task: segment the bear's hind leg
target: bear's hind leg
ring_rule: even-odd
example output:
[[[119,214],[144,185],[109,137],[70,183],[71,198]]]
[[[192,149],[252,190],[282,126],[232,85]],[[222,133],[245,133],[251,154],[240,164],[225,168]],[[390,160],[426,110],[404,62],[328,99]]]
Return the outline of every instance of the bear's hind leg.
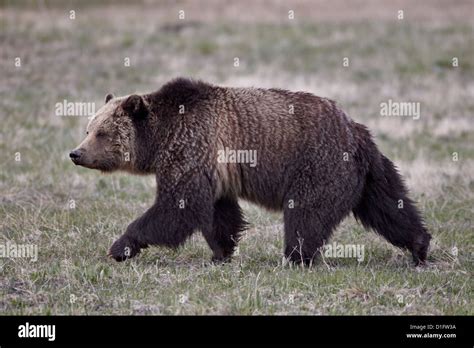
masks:
[[[244,219],[243,214],[236,200],[228,198],[220,198],[214,205],[213,225],[211,230],[203,230],[203,234],[213,253],[212,262],[221,262],[230,260],[236,246],[240,238],[241,233],[246,229],[247,224]]]
[[[317,255],[319,249],[330,236],[332,229],[324,225],[321,220],[312,209],[292,208],[294,209],[286,209],[284,213],[285,245],[284,253],[286,258],[293,263],[299,264],[310,265]]]
[[[349,215],[350,209],[347,199],[344,195],[337,196],[331,195],[327,192],[322,192],[315,196],[316,202],[309,201],[309,202],[294,200],[293,205],[289,204],[284,210],[285,248],[284,252],[285,256],[288,260],[297,264],[311,265],[318,253],[320,248],[327,242],[335,228],[345,216]]]

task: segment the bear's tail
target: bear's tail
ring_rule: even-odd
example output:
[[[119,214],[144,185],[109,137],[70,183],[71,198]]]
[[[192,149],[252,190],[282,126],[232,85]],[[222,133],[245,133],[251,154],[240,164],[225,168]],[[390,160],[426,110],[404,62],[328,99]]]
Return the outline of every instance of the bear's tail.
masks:
[[[393,163],[381,153],[373,142],[369,132],[362,125],[357,125],[364,134],[362,141],[364,145],[359,148],[359,159],[365,161],[364,165],[368,170],[365,184],[360,201],[353,209],[353,216],[367,228],[371,228],[397,247],[411,251],[415,265],[424,264],[427,256],[431,236],[427,231],[422,218],[414,203],[408,196],[408,191],[401,177]]]

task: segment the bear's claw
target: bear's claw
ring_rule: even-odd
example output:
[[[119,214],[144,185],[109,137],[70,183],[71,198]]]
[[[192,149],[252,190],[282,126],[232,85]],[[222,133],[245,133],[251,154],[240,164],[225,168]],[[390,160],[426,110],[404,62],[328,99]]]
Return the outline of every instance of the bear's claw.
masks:
[[[113,244],[109,250],[108,256],[114,259],[118,262],[124,261],[135,256],[140,252],[140,248],[131,240],[124,236],[113,243]]]

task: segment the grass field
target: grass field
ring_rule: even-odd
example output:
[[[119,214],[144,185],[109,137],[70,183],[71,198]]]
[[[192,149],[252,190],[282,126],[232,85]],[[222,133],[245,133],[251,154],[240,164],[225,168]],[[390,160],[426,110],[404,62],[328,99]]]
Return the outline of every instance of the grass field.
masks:
[[[474,40],[472,18],[473,1],[371,1],[367,3],[334,1],[284,3],[240,1],[226,7],[218,2],[146,2],[133,6],[108,3],[99,7],[83,2],[3,2],[0,11],[1,41],[0,134],[0,244],[32,244],[38,246],[38,261],[22,258],[0,258],[0,314],[405,314],[473,314],[474,106]],[[145,250],[138,258],[119,264],[106,257],[109,246],[154,200],[154,178],[120,174],[104,175],[72,165],[67,154],[83,139],[87,117],[55,117],[55,104],[64,100],[102,102],[106,92],[121,95],[154,90],[174,76],[191,76],[222,85],[272,87],[307,91],[336,100],[352,118],[370,127],[381,150],[398,165],[425,216],[433,238],[428,267],[413,268],[410,256],[388,244],[373,232],[366,231],[350,217],[335,231],[332,242],[365,245],[365,258],[361,263],[352,258],[322,258],[310,269],[282,264],[283,236],[281,216],[242,202],[251,225],[232,263],[217,266],[209,263],[211,252],[198,232],[179,252],[156,247]],[[380,103],[390,100],[420,102],[421,118],[380,117]],[[185,20],[178,20],[178,10],[185,9]],[[404,9],[404,20],[397,19],[398,9]],[[295,10],[295,20],[288,19],[288,10]],[[459,66],[452,67],[453,56],[458,58]],[[15,67],[15,58],[21,58],[21,67]],[[130,58],[131,67],[124,66],[125,58]],[[344,57],[349,58],[349,66],[343,67]],[[68,18],[74,9],[76,19]],[[241,64],[234,68],[235,57]]]

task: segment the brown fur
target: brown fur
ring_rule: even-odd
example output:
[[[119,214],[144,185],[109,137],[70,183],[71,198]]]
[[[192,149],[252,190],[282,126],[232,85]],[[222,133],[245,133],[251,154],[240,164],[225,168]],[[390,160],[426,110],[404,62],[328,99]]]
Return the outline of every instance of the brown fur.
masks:
[[[215,260],[225,260],[230,257],[246,224],[237,201],[242,198],[274,210],[283,210],[285,226],[285,254],[291,261],[311,263],[318,250],[328,239],[335,226],[351,211],[368,227],[373,228],[395,245],[411,250],[416,263],[424,262],[430,237],[416,208],[407,196],[407,191],[393,164],[379,152],[366,128],[354,122],[330,100],[307,93],[273,89],[219,87],[187,79],[175,79],[151,94],[114,98],[107,96],[106,104],[88,126],[89,134],[76,151],[73,161],[84,166],[105,171],[122,170],[140,174],[156,174],[157,194],[155,203],[145,214],[130,224],[125,234],[111,247],[110,254],[117,260],[125,260],[149,245],[179,246],[196,230],[201,230],[213,252]],[[257,155],[256,167],[245,163],[218,163],[219,150],[227,149],[235,150],[255,150]],[[108,137],[97,140],[97,132],[106,132]],[[397,209],[398,199],[404,200],[404,209]],[[124,152],[130,152],[130,161],[124,161]]]

